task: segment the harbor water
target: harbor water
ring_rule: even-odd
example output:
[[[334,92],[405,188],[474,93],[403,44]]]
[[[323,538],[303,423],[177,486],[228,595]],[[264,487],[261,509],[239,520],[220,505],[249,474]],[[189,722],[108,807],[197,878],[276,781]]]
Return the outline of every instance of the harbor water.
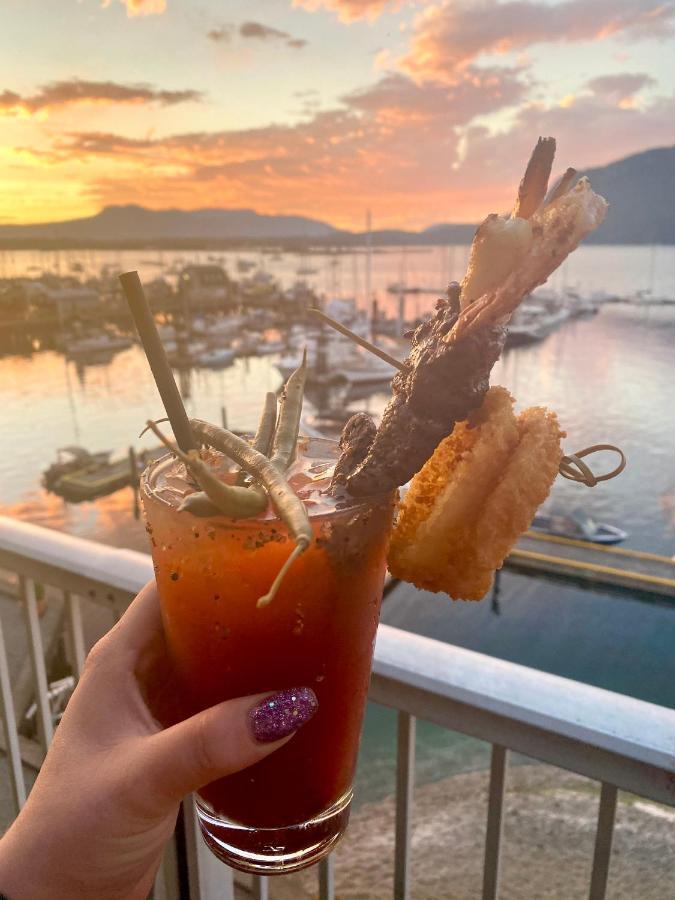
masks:
[[[629,462],[621,477],[592,489],[558,479],[547,506],[566,511],[581,507],[599,521],[615,524],[630,533],[625,546],[669,556],[675,555],[675,444],[674,387],[675,305],[607,304],[594,316],[571,319],[538,344],[510,349],[494,369],[492,383],[507,386],[519,406],[544,405],[556,410],[567,436],[563,445],[569,452],[602,441],[618,444]],[[397,589],[384,604],[384,622],[661,704],[675,706],[675,607],[672,602],[601,592],[507,572],[502,575],[498,603],[455,604],[443,596]],[[62,446],[81,445],[91,451],[149,446],[155,441],[136,438],[148,418],[162,416],[160,402],[141,349],[135,345],[96,365],[75,362],[52,350],[0,358],[0,513],[117,545],[146,549],[143,525],[133,520],[130,488],[92,502],[70,505],[41,488],[40,476]],[[630,298],[646,288],[659,295],[675,296],[675,247],[581,247],[552,280],[552,288],[574,288],[583,294],[602,289]],[[197,369],[181,374],[181,389],[190,414],[218,422],[225,406],[230,427],[254,429],[265,393],[282,383],[273,356],[240,359],[221,371]],[[0,277],[33,276],[45,268],[65,273],[77,258],[85,274],[138,268],[145,279],[176,270],[187,254],[152,251],[72,251],[68,253],[0,252]],[[392,249],[373,255],[372,285],[382,308],[395,315],[396,299],[384,290],[393,280],[436,288],[461,275],[468,247]],[[424,781],[483,766],[489,749],[470,739],[422,726],[418,748],[418,776]],[[393,784],[394,715],[375,707],[369,711],[363,745],[361,800],[385,795]],[[364,307],[364,256],[360,254],[312,257],[304,264],[317,270],[306,278],[320,293],[358,296]],[[293,282],[298,256],[260,257],[248,254],[284,284]],[[379,414],[388,396],[381,390],[349,405]],[[408,296],[409,317],[432,308],[434,294]],[[247,254],[221,253],[218,258],[236,279],[235,260]],[[597,457],[594,468],[613,467],[614,459]]]

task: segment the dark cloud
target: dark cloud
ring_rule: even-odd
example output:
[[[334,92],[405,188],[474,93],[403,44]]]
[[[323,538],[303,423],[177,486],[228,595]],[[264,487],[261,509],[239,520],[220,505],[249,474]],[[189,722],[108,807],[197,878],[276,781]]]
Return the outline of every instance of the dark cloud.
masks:
[[[241,24],[239,32],[242,37],[246,38],[264,40],[262,41],[282,39],[282,40],[291,38],[288,33],[263,24],[258,22],[248,21]]]
[[[308,43],[305,39],[292,37],[289,33],[254,21],[247,21],[238,26],[230,23],[214,28],[207,33],[207,37],[215,43],[229,43],[236,30],[242,39],[264,42],[280,42],[293,49],[303,49]]]
[[[626,100],[644,88],[656,84],[655,80],[646,73],[618,73],[595,77],[586,83],[587,88],[597,95],[620,100]]]
[[[93,81],[73,79],[53,82],[42,87],[35,94],[23,96],[7,90],[0,94],[0,114],[15,114],[20,112],[34,114],[40,111],[64,107],[80,103],[125,104],[157,104],[165,106],[203,99],[201,92],[193,90],[159,90],[146,85],[126,85],[108,81]]]

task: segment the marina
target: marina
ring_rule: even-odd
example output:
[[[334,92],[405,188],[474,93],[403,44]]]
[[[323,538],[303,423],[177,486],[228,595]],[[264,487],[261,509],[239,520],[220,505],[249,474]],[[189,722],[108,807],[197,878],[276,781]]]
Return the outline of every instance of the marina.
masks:
[[[569,313],[539,339],[510,348],[494,369],[493,383],[506,385],[521,407],[543,403],[558,412],[568,451],[603,440],[620,445],[628,457],[627,470],[609,486],[590,489],[558,479],[541,516],[569,515],[580,506],[595,521],[621,527],[629,534],[619,549],[656,557],[645,559],[531,535],[520,541],[501,575],[496,603],[452,605],[451,622],[462,622],[460,632],[448,631],[447,640],[466,640],[471,647],[537,665],[545,655],[532,654],[525,638],[541,609],[556,608],[567,624],[560,638],[572,663],[560,673],[593,680],[597,649],[581,655],[572,649],[591,617],[609,604],[646,653],[637,624],[672,614],[672,563],[675,546],[675,477],[668,462],[675,435],[668,404],[675,320],[668,304],[640,306],[638,292],[650,263],[650,248],[583,248],[541,292],[552,310],[566,291]],[[0,461],[3,496],[2,513],[119,547],[147,548],[142,523],[133,520],[134,496],[130,485],[74,504],[44,491],[39,480],[61,447],[80,446],[93,455],[115,448],[128,477],[127,447],[152,450],[151,436],[135,440],[146,420],[160,415],[158,398],[131,328],[112,315],[109,336],[120,335],[127,345],[97,353],[71,355],[53,339],[58,333],[87,338],[91,332],[61,326],[54,314],[51,327],[21,352],[6,346],[0,362],[6,452]],[[81,280],[105,269],[111,282],[118,269],[137,267],[148,276],[163,338],[172,354],[185,345],[193,352],[174,359],[177,380],[189,415],[220,422],[224,407],[230,427],[243,433],[255,430],[261,395],[282,385],[285,356],[295,362],[306,345],[316,365],[328,344],[328,376],[347,368],[356,374],[354,348],[339,335],[321,329],[310,314],[298,312],[297,257],[291,253],[265,263],[280,291],[290,291],[294,302],[255,306],[229,303],[223,308],[193,293],[195,308],[187,318],[175,293],[182,270],[204,264],[223,267],[231,285],[240,283],[236,259],[249,259],[248,277],[261,265],[259,254],[225,254],[216,262],[165,253],[162,267],[144,262],[157,254],[93,252],[82,259]],[[398,360],[407,352],[400,330],[433,310],[434,293],[406,295],[403,303],[385,290],[397,277],[399,251],[372,254],[372,302],[364,296],[365,256],[356,253],[356,278],[348,257],[312,257],[315,275],[308,275],[305,301],[318,299],[352,329],[369,337]],[[393,368],[383,362],[375,382],[359,384],[340,377],[307,389],[306,425],[335,437],[347,416],[360,409],[379,417],[386,401]],[[408,629],[435,632],[437,605],[447,610],[447,602],[401,586],[385,603],[384,619]],[[436,285],[459,275],[467,247],[406,254],[408,283]],[[675,291],[675,252],[660,247],[654,293],[665,296]],[[54,255],[0,253],[0,273],[13,280],[32,258],[54,265]],[[601,684],[641,696],[642,680],[627,673],[603,668]],[[671,664],[663,651],[655,651],[651,642],[665,674]],[[223,354],[216,367],[207,366],[209,351]],[[614,302],[635,290],[633,303]],[[501,629],[493,634],[490,619],[501,621]],[[338,282],[339,297],[325,293]],[[659,701],[668,700],[662,680]]]

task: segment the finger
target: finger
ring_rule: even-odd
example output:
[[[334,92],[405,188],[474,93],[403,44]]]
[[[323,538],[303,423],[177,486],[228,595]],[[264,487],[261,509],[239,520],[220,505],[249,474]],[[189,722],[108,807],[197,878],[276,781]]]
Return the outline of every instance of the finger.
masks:
[[[299,728],[310,720],[318,709],[318,700],[310,688],[300,688],[230,700],[210,708],[145,740],[138,775],[144,786],[145,795],[156,814],[164,813],[186,794],[218,778],[232,774],[256,763],[286,743]]]
[[[159,600],[156,584],[154,580],[147,583],[139,592],[116,625],[99,641],[95,648],[99,660],[115,665],[119,668],[128,669],[130,660],[133,668],[141,652],[163,644],[164,637]]]
[[[159,635],[163,634],[160,606],[156,583],[153,579],[145,585],[139,592],[117,624],[110,632],[110,637],[124,645],[128,650],[139,651]]]

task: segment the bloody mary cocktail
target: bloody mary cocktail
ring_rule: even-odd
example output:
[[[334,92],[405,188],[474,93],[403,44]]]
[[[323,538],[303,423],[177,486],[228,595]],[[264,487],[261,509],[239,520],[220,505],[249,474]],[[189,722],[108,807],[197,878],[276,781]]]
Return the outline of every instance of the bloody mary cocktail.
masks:
[[[337,447],[330,441],[300,438],[297,459],[288,471],[288,481],[307,506],[315,538],[308,550],[293,563],[275,599],[262,609],[255,604],[267,590],[295,544],[271,507],[259,518],[234,521],[223,516],[202,519],[176,509],[189,489],[182,464],[166,458],[148,469],[142,480],[142,495],[150,536],[168,649],[184,694],[182,715],[188,715],[230,698],[299,686],[312,687],[319,701],[318,713],[283,748],[243,772],[211,783],[199,791],[198,808],[204,838],[215,853],[230,864],[249,871],[288,871],[312,863],[329,851],[346,826],[381,599],[393,505],[392,494],[357,501],[329,496],[328,489]],[[228,462],[214,454],[212,461],[227,479]]]

